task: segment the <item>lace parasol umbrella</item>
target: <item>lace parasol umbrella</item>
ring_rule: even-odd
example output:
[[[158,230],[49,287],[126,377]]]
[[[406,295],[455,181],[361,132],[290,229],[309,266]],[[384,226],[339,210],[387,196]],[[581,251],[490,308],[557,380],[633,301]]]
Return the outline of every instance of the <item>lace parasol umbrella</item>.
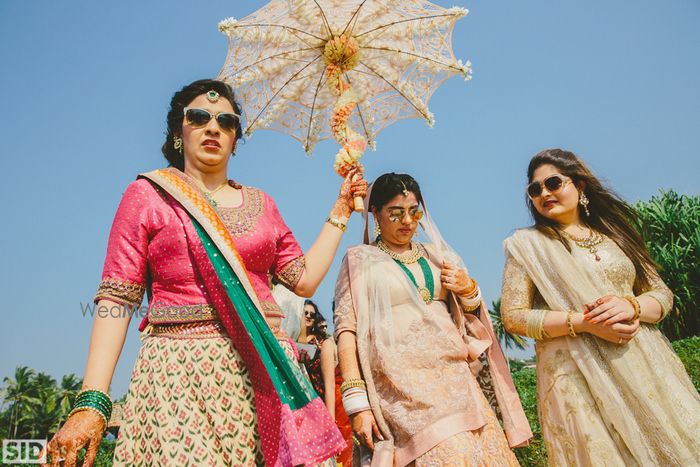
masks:
[[[429,98],[447,78],[460,73],[468,81],[471,77],[471,63],[455,59],[452,47],[452,31],[457,20],[468,13],[461,7],[444,8],[423,0],[274,0],[242,20],[229,18],[219,22],[219,30],[229,37],[229,47],[225,63],[218,77],[233,87],[242,103],[245,119],[245,134],[250,135],[258,129],[270,129],[287,133],[302,143],[309,155],[318,141],[333,137],[342,146],[335,158],[335,171],[343,176],[356,165],[368,145],[374,149],[377,134],[392,123],[404,118],[422,118],[431,126],[435,121],[428,107]]]

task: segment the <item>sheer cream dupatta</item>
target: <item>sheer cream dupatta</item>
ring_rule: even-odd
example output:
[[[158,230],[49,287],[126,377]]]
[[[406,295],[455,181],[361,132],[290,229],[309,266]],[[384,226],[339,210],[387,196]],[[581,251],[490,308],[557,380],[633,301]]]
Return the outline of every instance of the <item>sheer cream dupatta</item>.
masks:
[[[643,325],[640,333],[626,345],[616,345],[587,334],[564,338],[576,366],[581,372],[612,438],[617,440],[621,456],[631,465],[630,455],[638,465],[685,465],[699,454],[687,450],[694,445],[698,450],[698,411],[698,396],[681,363],[659,331],[652,326]],[[598,273],[583,268],[560,242],[546,237],[532,228],[518,231],[504,242],[506,249],[525,269],[551,310],[582,312],[585,303],[590,303],[611,292],[607,280]],[[576,425],[576,420],[569,419],[564,422],[570,427]],[[687,439],[695,425],[695,440]],[[540,377],[547,377],[538,369],[538,385]],[[544,361],[539,361],[538,366],[548,364]],[[543,396],[538,388],[538,399]],[[538,400],[541,405],[547,401]]]
[[[394,442],[389,428],[381,412],[375,384],[369,365],[381,364],[385,355],[395,349],[394,325],[391,310],[390,291],[386,285],[386,278],[381,276],[384,270],[380,265],[392,260],[384,253],[370,245],[369,233],[373,225],[373,217],[365,205],[364,218],[364,244],[350,249],[344,259],[336,288],[336,311],[346,306],[338,297],[351,296],[357,319],[356,333],[359,361],[367,386],[368,394],[375,418],[385,440],[375,442],[375,448],[371,458],[371,466],[394,466]],[[532,434],[515,389],[501,349],[498,345],[484,303],[479,318],[470,313],[464,314],[455,296],[450,294],[450,312],[463,341],[456,344],[466,346],[470,362],[476,362],[482,353],[486,353],[509,445],[513,447],[527,443]],[[442,238],[427,212],[420,222],[424,246],[440,261],[444,259],[464,268],[464,263]],[[408,277],[401,283],[410,292],[406,295],[413,297],[415,307],[425,308],[425,304],[420,299]],[[353,464],[358,465],[359,455],[353,455]],[[459,393],[459,388],[455,388],[455,398]],[[369,192],[365,199],[367,204],[370,197]]]

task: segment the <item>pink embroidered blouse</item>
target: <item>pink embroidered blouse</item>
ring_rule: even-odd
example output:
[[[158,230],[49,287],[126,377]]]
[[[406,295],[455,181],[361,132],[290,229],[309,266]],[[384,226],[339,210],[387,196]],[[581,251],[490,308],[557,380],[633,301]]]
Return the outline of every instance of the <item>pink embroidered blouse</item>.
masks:
[[[143,178],[128,185],[116,213],[110,234],[101,282],[93,301],[105,299],[133,307],[141,304],[145,291],[149,291],[148,316],[141,322],[140,331],[149,322],[155,324],[178,323],[213,320],[217,319],[216,311],[210,303],[201,278],[191,263],[183,225],[171,207],[166,194]],[[283,314],[272,296],[269,285],[270,274],[291,290],[295,288],[305,268],[303,253],[292,233],[283,220],[272,198],[259,189],[243,186],[243,202],[237,207],[218,207],[222,219],[233,236],[238,251],[243,260],[270,327],[277,335]]]

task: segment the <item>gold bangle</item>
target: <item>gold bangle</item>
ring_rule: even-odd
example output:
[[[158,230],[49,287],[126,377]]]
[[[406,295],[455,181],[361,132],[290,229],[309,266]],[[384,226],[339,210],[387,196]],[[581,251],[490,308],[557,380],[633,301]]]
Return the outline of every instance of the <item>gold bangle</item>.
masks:
[[[338,228],[339,229],[343,232],[345,232],[347,228],[346,224],[345,224],[338,220],[339,219],[329,217],[326,221],[328,223],[333,226]]]
[[[634,322],[635,321],[640,317],[641,311],[639,303],[635,296],[625,296],[624,298],[633,306],[634,310],[634,315],[630,321],[630,322]]]
[[[108,421],[106,415],[101,412],[100,410],[93,407],[85,406],[86,407],[81,407],[75,408],[69,413],[67,418],[69,418],[76,413],[83,411],[90,411],[97,414],[98,415],[102,418],[105,424],[105,428],[107,427]]]
[[[470,277],[469,278],[471,281],[471,285],[465,290],[458,294],[461,298],[469,299],[473,298],[477,295],[479,291],[478,284],[476,280]]]
[[[350,380],[344,381],[341,385],[339,391],[340,389],[341,394],[347,390],[347,389],[354,388],[366,388],[366,384],[364,380],[358,379],[353,379],[355,380]]]
[[[544,331],[544,320],[547,312],[544,310],[532,310],[527,314],[526,327],[526,336],[536,340],[541,340],[545,337],[546,333]]]
[[[573,323],[572,322],[572,318],[574,313],[573,311],[569,311],[567,315],[567,320],[566,320],[569,332],[569,336],[572,337],[576,337],[577,335],[574,329]]]

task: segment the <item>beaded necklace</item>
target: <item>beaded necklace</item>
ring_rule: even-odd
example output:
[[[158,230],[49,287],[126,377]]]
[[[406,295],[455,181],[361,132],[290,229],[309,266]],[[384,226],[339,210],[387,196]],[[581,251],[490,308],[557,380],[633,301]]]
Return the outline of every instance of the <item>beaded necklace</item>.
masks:
[[[579,247],[588,249],[589,251],[594,257],[596,261],[602,260],[598,254],[597,244],[598,245],[604,241],[604,237],[599,233],[595,231],[589,227],[589,233],[588,237],[576,237],[570,234],[563,230],[560,231],[564,236],[574,242]]]
[[[380,239],[377,243],[378,248],[389,255],[401,268],[404,271],[416,288],[421,299],[427,304],[431,303],[434,298],[434,280],[432,272],[428,263],[424,256],[424,250],[422,245],[411,243],[411,250],[407,253],[403,254],[399,254],[389,249]],[[422,287],[419,286],[415,277],[411,271],[407,268],[405,264],[410,264],[418,262],[422,272],[426,286]]]

